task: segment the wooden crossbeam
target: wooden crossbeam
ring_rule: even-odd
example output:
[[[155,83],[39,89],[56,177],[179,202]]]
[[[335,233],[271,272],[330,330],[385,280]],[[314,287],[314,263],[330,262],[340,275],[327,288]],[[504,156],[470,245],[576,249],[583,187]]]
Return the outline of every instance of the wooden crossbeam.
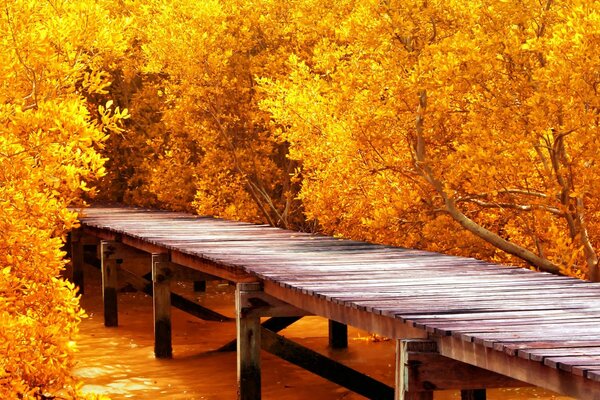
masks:
[[[233,321],[233,318],[228,317],[202,306],[199,304],[180,295],[175,293],[171,293],[171,306],[177,308],[198,318],[209,321],[222,322],[226,322]],[[129,283],[133,288],[150,296],[152,296],[152,282],[148,279],[139,276],[123,268],[119,268],[118,273],[121,281]],[[85,263],[96,267],[100,269],[100,264],[98,260],[89,256],[85,256]]]
[[[435,351],[431,352],[409,351],[407,355],[406,367],[409,371],[407,384],[411,391],[444,390],[474,390],[488,388],[510,388],[531,386],[528,384],[493,372],[442,356],[437,352],[437,348],[434,344]]]
[[[259,288],[256,290],[245,292],[243,296],[240,299],[240,311],[247,317],[255,316],[266,317],[304,316],[311,315],[309,312],[293,306],[272,296],[268,295],[262,291],[262,287],[259,283]]]
[[[375,399],[380,400],[393,399],[395,389],[364,374],[290,340],[267,329],[261,330],[261,345],[262,349],[280,358],[328,380],[364,396],[370,399]]]
[[[393,398],[394,389],[370,377],[314,351],[291,341],[260,325],[260,317],[264,315],[295,316],[306,315],[306,312],[265,294],[262,290],[262,284],[258,283],[238,283],[236,290],[237,350],[238,358],[238,369],[239,399],[250,400],[260,399],[260,354],[257,350],[262,349],[283,359],[364,396],[368,398],[385,400]]]
[[[270,330],[272,332],[278,332],[286,328],[301,319],[301,317],[272,317],[267,320],[261,323],[261,328]],[[227,352],[236,351],[237,345],[237,341],[238,340],[234,339],[222,346],[215,351],[220,352]]]
[[[499,351],[471,342],[467,342],[457,337],[447,336],[436,339],[440,354],[478,366],[482,368],[529,382],[534,385],[543,387],[573,397],[584,400],[596,400],[600,398],[600,382],[594,382],[559,369],[550,369],[542,363],[532,362],[519,357],[515,357]]]
[[[396,394],[396,400],[433,400],[433,392],[437,390],[461,390],[461,400],[485,400],[487,388],[525,387],[531,385],[506,376],[440,355],[438,351],[438,346],[435,341],[418,339],[399,339],[397,343]]]

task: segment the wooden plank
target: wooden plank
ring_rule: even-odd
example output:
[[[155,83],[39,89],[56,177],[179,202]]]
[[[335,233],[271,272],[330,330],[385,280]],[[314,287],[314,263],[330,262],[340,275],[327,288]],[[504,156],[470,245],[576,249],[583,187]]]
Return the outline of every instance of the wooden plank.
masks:
[[[548,340],[545,338],[538,338],[533,341],[526,341],[522,340],[518,341],[504,341],[494,343],[493,346],[487,346],[496,350],[501,351],[513,356],[517,355],[519,350],[528,349],[551,348],[585,347],[586,346],[600,346],[600,339],[594,340]]]
[[[323,298],[312,296],[293,289],[280,286],[278,283],[270,281],[263,281],[264,292],[276,298],[283,299],[290,304],[313,314],[327,318],[390,338],[412,337],[413,338],[426,338],[428,334],[424,331],[416,328],[399,320],[390,318],[330,302]]]
[[[260,360],[261,336],[260,317],[255,314],[247,316],[247,310],[243,305],[244,299],[247,294],[260,291],[260,283],[238,283],[236,286],[236,317],[237,339],[237,362],[238,400],[259,400],[261,397],[261,373]]]
[[[117,273],[118,264],[120,262],[115,255],[115,243],[103,240],[101,243],[101,260],[102,282],[102,288],[104,312],[104,325],[107,327],[114,327],[118,326],[117,293],[118,284]]]
[[[583,347],[550,348],[534,349],[523,349],[518,351],[518,356],[522,358],[529,359],[536,361],[544,361],[545,358],[550,357],[562,357],[566,356],[589,355],[600,356],[600,347],[596,347],[592,346],[588,347],[583,346]]]
[[[542,364],[507,355],[506,353],[494,350],[471,342],[467,342],[455,337],[436,338],[439,354],[470,364],[538,386],[583,400],[595,400],[600,399],[600,382],[593,382],[588,379],[560,370],[547,367]]]
[[[168,254],[152,254],[151,260],[152,268],[153,313],[154,323],[154,352],[156,358],[172,358],[171,305],[171,292],[170,288],[171,276],[171,272]]]

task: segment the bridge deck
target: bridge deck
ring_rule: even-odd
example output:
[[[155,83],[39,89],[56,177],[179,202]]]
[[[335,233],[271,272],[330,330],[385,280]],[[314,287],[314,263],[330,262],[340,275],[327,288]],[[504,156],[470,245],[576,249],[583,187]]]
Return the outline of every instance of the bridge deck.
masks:
[[[153,252],[170,252],[172,262],[237,282],[261,281],[266,293],[303,310],[392,338],[429,338],[435,340],[442,355],[578,398],[600,399],[600,286],[589,282],[511,267],[500,266],[472,259],[288,231],[267,226],[229,221],[180,213],[112,207],[86,209],[81,218],[84,232]]]

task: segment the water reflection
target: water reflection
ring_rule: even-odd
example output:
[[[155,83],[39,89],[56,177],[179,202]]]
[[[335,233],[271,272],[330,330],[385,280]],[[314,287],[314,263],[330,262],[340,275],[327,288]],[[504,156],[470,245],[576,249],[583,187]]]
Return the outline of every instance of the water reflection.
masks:
[[[83,391],[107,394],[114,399],[232,400],[236,398],[236,366],[235,353],[222,353],[213,351],[235,337],[235,324],[200,321],[177,310],[173,310],[173,360],[156,360],[153,352],[152,300],[138,293],[119,293],[119,328],[104,328],[101,307],[100,278],[96,270],[89,270],[83,304],[90,316],[81,324],[77,373],[84,381]],[[321,318],[307,317],[287,328],[282,334],[318,351],[337,359],[388,384],[393,385],[394,348],[392,342],[374,342],[366,339],[367,333],[349,329],[349,349],[345,351],[332,351],[326,347],[327,322]],[[263,399],[296,400],[300,399],[323,400],[339,399],[356,400],[365,398],[263,352]],[[489,390],[488,399],[496,400],[555,399],[565,400],[569,398],[538,389]],[[212,285],[209,294],[200,295],[201,302],[222,313],[231,316],[233,303],[230,287]],[[436,400],[460,399],[458,392],[439,392],[434,395]],[[177,289],[192,292],[186,285],[178,285]]]

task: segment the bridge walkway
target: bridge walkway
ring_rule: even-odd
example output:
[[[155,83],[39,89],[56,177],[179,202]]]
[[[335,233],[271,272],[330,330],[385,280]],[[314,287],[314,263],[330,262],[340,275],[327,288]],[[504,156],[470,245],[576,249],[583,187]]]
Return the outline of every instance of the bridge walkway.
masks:
[[[289,231],[266,226],[172,212],[120,207],[93,207],[82,211],[80,234],[103,240],[103,250],[106,293],[110,300],[111,272],[111,256],[115,251],[111,244],[130,247],[153,254],[155,299],[160,296],[161,279],[168,282],[169,266],[176,265],[237,284],[238,374],[241,399],[260,399],[260,317],[295,317],[312,314],[397,340],[397,367],[394,398],[432,398],[429,389],[437,389],[446,384],[428,384],[417,376],[423,360],[428,359],[438,370],[431,372],[442,383],[450,368],[477,368],[491,375],[478,382],[470,382],[468,377],[459,378],[459,388],[469,388],[475,385],[507,385],[530,384],[582,399],[600,399],[600,285],[567,277],[561,277],[514,267],[501,266],[473,259]],[[161,318],[168,325],[168,313],[155,304],[158,334]],[[426,352],[435,353],[436,360],[426,357]],[[104,307],[110,313],[110,303]],[[162,335],[171,335],[166,329]]]

